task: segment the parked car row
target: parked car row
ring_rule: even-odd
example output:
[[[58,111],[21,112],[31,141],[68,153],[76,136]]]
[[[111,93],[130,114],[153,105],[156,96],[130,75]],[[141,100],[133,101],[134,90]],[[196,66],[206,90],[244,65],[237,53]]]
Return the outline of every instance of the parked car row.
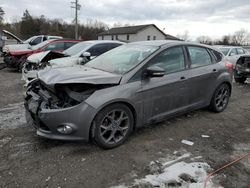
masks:
[[[219,49],[227,58],[227,60],[231,62],[235,66],[238,59],[243,55],[250,54],[249,51],[241,47],[229,46],[220,46]]]
[[[79,42],[79,40],[65,39],[50,39],[33,46],[29,46],[26,48],[24,48],[16,50],[9,51],[7,54],[5,51],[4,60],[5,64],[6,62],[7,67],[17,70],[21,71],[25,62],[26,62],[27,58],[28,57],[33,54],[45,51],[49,51],[51,50],[60,52],[70,47]]]
[[[106,52],[123,44],[125,43],[117,41],[111,41],[105,40],[103,41],[93,40],[91,41],[86,41],[80,42],[70,48],[69,48],[61,53],[53,51],[48,51],[39,53],[29,56],[23,68],[22,77],[24,80],[29,81],[35,78],[36,78],[37,72],[45,68],[58,67],[72,66],[78,64],[83,64],[87,62],[87,61],[96,57]]]
[[[38,64],[37,78],[30,81],[27,86],[25,103],[27,122],[35,127],[38,135],[49,139],[70,140],[93,140],[100,146],[104,148],[111,148],[116,147],[124,143],[132,132],[138,127],[199,108],[208,107],[215,112],[222,112],[227,106],[231,94],[232,86],[233,64],[228,61],[220,51],[210,46],[178,41],[145,41],[126,44],[117,44],[114,49],[107,52],[103,50],[94,50],[99,44],[94,45],[95,42],[88,41],[79,43],[63,52],[62,58],[47,61],[52,65],[69,62],[81,62],[85,65],[78,65],[40,69],[41,65],[45,62],[44,57],[50,59],[45,52],[40,56],[33,57],[33,61]],[[86,63],[84,59],[99,55]],[[106,52],[101,55],[94,52]],[[35,61],[40,58],[44,60]]]

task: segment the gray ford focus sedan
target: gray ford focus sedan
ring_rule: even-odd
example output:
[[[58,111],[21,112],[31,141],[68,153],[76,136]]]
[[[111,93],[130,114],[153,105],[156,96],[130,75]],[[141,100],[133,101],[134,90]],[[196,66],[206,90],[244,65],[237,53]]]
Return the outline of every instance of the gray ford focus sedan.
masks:
[[[52,69],[38,72],[38,79],[32,81],[28,87],[25,99],[26,114],[27,122],[32,124],[36,127],[38,135],[49,139],[70,140],[83,140],[87,141],[92,139],[100,146],[104,148],[112,148],[121,145],[129,136],[134,129],[153,122],[160,121],[171,116],[176,115],[208,106],[213,112],[222,112],[227,106],[231,94],[233,65],[225,60],[223,54],[212,47],[198,44],[179,41],[143,41],[124,45],[108,52],[92,60],[83,66],[66,67]]]

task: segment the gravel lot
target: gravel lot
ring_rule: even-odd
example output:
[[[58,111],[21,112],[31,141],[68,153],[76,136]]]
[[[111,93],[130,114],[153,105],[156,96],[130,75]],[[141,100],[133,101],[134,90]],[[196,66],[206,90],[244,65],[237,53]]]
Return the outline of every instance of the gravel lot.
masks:
[[[34,130],[30,127],[26,126],[23,107],[23,83],[20,79],[22,75],[3,68],[0,73],[0,187],[90,187],[102,188],[121,185],[128,185],[135,187],[140,187],[132,184],[135,179],[139,179],[150,173],[152,173],[148,167],[151,161],[155,161],[162,158],[174,159],[184,153],[190,153],[191,156],[182,160],[187,161],[205,162],[213,169],[207,170],[210,172],[217,169],[225,164],[242,155],[250,152],[250,83],[242,85],[238,84],[234,84],[233,93],[228,107],[225,112],[218,114],[213,113],[206,110],[201,110],[180,116],[161,123],[152,125],[136,131],[125,144],[118,148],[110,150],[103,150],[91,143],[73,142],[66,142],[47,140],[37,137]],[[212,179],[215,185],[219,185],[230,188],[246,188],[250,186],[250,156],[231,166],[225,169]],[[195,142],[192,146],[181,143],[183,139]],[[200,135],[209,135],[207,139]]]

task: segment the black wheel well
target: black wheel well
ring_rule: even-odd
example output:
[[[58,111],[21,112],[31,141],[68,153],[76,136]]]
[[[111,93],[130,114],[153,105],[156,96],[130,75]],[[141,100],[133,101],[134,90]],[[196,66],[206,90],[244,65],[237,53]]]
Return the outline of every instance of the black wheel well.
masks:
[[[230,82],[226,81],[223,82],[219,85],[226,84],[229,86],[230,91],[230,95],[231,97],[232,85]]]
[[[135,129],[137,121],[137,116],[135,108],[130,103],[122,101],[118,101],[116,102],[110,103],[102,107],[96,114],[94,118],[92,124],[91,122],[91,126],[89,130],[89,140],[92,140],[93,138],[93,134],[92,134],[94,130],[93,129],[95,128],[93,124],[94,122],[94,120],[99,111],[100,111],[106,107],[110,105],[117,104],[123,104],[127,106],[131,111],[134,119],[133,130]]]

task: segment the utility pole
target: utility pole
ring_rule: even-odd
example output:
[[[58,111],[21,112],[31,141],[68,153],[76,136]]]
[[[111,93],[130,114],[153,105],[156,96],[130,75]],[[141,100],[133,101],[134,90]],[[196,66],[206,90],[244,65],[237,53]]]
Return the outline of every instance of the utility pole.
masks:
[[[75,20],[74,18],[75,22],[75,39],[78,39],[78,10],[80,10],[81,6],[78,2],[78,0],[74,0],[76,1],[70,3],[72,4],[71,8],[75,9]]]

